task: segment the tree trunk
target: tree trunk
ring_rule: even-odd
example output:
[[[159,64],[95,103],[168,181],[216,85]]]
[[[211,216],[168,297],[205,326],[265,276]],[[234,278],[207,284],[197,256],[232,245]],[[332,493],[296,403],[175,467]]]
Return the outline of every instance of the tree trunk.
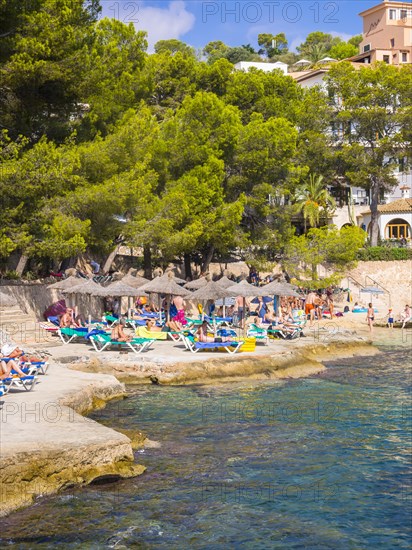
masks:
[[[121,246],[121,244],[118,244],[115,248],[109,255],[106,260],[103,266],[103,273],[105,274],[109,272],[111,268],[116,256],[118,253]]]
[[[202,267],[201,269],[202,273],[206,273],[208,269],[213,257],[214,251],[215,250],[213,245],[210,245],[206,254],[203,261]]]
[[[370,200],[370,204],[371,216],[370,229],[369,231],[371,246],[377,246],[379,237],[378,212],[378,208],[380,192],[380,188],[379,181],[376,177],[371,177]]]
[[[29,257],[22,253],[19,259],[16,269],[16,271],[19,275],[21,277],[26,267]]]
[[[185,253],[184,256],[184,266],[185,276],[186,278],[190,278],[192,280],[193,278],[191,266],[191,256],[189,253]]]
[[[144,246],[143,253],[144,278],[151,279],[152,277],[152,255],[150,246]]]

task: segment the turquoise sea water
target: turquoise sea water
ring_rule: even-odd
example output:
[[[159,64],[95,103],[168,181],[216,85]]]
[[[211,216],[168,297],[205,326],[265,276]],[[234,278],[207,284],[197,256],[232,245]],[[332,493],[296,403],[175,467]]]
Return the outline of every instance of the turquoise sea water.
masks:
[[[113,427],[142,430],[161,446],[136,452],[137,461],[147,467],[146,473],[134,479],[68,491],[52,498],[40,499],[33,507],[13,514],[1,522],[0,545],[18,548],[110,548],[211,549],[230,548],[265,549],[311,549],[410,548],[412,530],[410,353],[408,348],[398,349],[386,347],[381,355],[371,358],[356,358],[331,364],[324,374],[308,379],[274,382],[248,382],[210,386],[133,388],[129,399],[110,404],[103,411],[93,414],[93,418]]]

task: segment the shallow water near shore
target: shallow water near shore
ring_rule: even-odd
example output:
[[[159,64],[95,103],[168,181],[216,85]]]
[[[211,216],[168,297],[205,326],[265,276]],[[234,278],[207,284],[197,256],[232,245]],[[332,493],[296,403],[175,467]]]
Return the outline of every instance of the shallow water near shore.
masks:
[[[307,379],[259,382],[249,381],[211,386],[130,388],[132,397],[108,405],[104,410],[93,413],[92,418],[115,428],[143,430],[157,444],[136,452],[136,460],[147,467],[146,473],[134,479],[70,490],[54,497],[40,499],[34,506],[3,519],[0,534],[0,545],[18,548],[188,548],[249,548],[253,549],[302,548],[409,548],[412,533],[411,442],[410,347],[396,348],[386,345],[379,356],[343,360],[330,364],[323,374]]]

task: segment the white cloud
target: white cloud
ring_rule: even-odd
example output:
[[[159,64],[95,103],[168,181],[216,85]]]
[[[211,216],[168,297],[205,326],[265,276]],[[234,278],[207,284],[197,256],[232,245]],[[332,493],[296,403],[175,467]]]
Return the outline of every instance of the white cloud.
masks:
[[[353,34],[349,34],[342,32],[338,32],[332,31],[328,34],[330,34],[334,37],[338,37],[342,39],[342,40],[346,42],[351,38],[352,38]]]
[[[149,50],[153,50],[153,45],[159,40],[175,38],[180,39],[180,37],[192,29],[195,22],[195,15],[186,10],[185,2],[180,0],[176,0],[170,2],[167,8],[163,8],[147,6],[140,2],[137,14],[138,22],[134,23],[137,30],[145,30],[148,34]]]

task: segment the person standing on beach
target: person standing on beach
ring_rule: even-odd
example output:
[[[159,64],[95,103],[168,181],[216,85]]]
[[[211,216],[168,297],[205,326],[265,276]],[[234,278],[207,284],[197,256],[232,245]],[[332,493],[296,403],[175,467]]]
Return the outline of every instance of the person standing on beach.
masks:
[[[406,323],[410,321],[412,317],[411,310],[411,309],[409,305],[406,305],[404,311],[401,313],[402,329],[405,327]]]
[[[316,298],[316,294],[311,290],[310,290],[306,297],[305,304],[305,314],[310,316],[310,326],[312,326],[314,322],[315,311],[315,307],[314,302]]]
[[[368,308],[366,320],[368,324],[370,332],[372,333],[373,331],[374,314],[374,310],[371,302],[368,305]]]
[[[386,317],[387,317],[387,324],[388,328],[389,328],[393,329],[394,325],[394,321],[393,312],[392,308],[389,308],[388,313]]]
[[[180,296],[174,296],[172,303],[175,307],[177,311],[176,315],[172,316],[172,320],[177,322],[181,324],[182,325],[186,325],[187,323],[185,316],[185,304],[186,306],[184,299]]]

